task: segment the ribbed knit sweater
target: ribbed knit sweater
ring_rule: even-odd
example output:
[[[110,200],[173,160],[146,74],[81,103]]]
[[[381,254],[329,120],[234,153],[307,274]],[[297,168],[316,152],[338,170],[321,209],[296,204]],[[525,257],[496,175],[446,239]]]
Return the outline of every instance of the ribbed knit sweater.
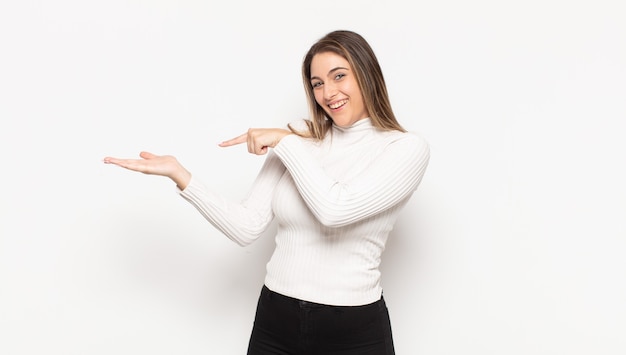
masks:
[[[348,128],[333,126],[332,131],[324,140],[318,142],[294,135],[285,136],[268,155],[246,199],[236,202],[227,200],[214,191],[209,190],[193,177],[188,185],[180,194],[199,210],[210,223],[239,245],[246,245],[258,239],[275,217],[277,222],[276,247],[267,267],[265,285],[273,291],[302,300],[330,305],[353,306],[368,304],[379,300],[382,292],[379,266],[385,245],[399,212],[419,185],[429,161],[429,148],[425,140],[416,134],[396,131],[383,131],[374,127],[369,119],[363,119]]]

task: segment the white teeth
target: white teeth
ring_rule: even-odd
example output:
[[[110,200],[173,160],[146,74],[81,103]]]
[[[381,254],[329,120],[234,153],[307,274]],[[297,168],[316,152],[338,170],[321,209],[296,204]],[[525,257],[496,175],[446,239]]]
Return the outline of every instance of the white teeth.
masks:
[[[347,100],[343,100],[338,102],[337,102],[330,105],[329,106],[330,108],[335,109],[343,105],[347,102]]]

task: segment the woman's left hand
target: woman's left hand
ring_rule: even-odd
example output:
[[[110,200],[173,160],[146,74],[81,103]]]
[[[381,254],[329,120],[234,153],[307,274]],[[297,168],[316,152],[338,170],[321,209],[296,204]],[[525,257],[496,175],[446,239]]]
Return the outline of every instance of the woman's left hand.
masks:
[[[244,143],[247,143],[248,151],[253,154],[260,155],[266,154],[269,148],[274,148],[280,141],[284,137],[293,133],[290,131],[285,129],[271,128],[250,128],[247,132],[239,136],[229,140],[226,140],[218,145],[222,147],[227,147]]]

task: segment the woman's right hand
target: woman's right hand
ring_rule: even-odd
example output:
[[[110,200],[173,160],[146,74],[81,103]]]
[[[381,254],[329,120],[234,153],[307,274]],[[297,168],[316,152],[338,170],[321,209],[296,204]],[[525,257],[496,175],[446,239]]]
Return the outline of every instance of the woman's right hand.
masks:
[[[140,172],[145,174],[165,176],[170,178],[175,182],[179,189],[184,190],[191,179],[191,175],[178,161],[175,157],[168,155],[159,156],[148,152],[140,152],[140,159],[122,159],[111,157],[104,157],[104,164],[113,164],[129,170]]]

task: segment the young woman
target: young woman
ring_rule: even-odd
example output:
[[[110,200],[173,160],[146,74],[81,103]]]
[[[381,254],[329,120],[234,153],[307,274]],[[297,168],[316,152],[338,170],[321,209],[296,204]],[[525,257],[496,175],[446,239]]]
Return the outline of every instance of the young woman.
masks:
[[[394,354],[390,321],[380,282],[379,264],[389,234],[399,213],[419,185],[429,160],[429,148],[424,139],[403,129],[393,114],[383,76],[374,52],[363,37],[351,31],[334,31],[323,37],[310,48],[303,61],[302,74],[310,108],[310,119],[292,123],[285,128],[253,129],[219,145],[226,147],[246,143],[250,153],[268,156],[247,197],[241,202],[228,201],[201,184],[173,156],[160,156],[145,152],[140,153],[141,159],[120,159],[108,157],[103,161],[135,171],[169,177],[179,187],[181,196],[194,205],[210,223],[239,245],[246,245],[256,240],[273,220],[277,220],[276,248],[267,266],[267,273],[260,297],[247,354],[334,354],[383,355]]]

